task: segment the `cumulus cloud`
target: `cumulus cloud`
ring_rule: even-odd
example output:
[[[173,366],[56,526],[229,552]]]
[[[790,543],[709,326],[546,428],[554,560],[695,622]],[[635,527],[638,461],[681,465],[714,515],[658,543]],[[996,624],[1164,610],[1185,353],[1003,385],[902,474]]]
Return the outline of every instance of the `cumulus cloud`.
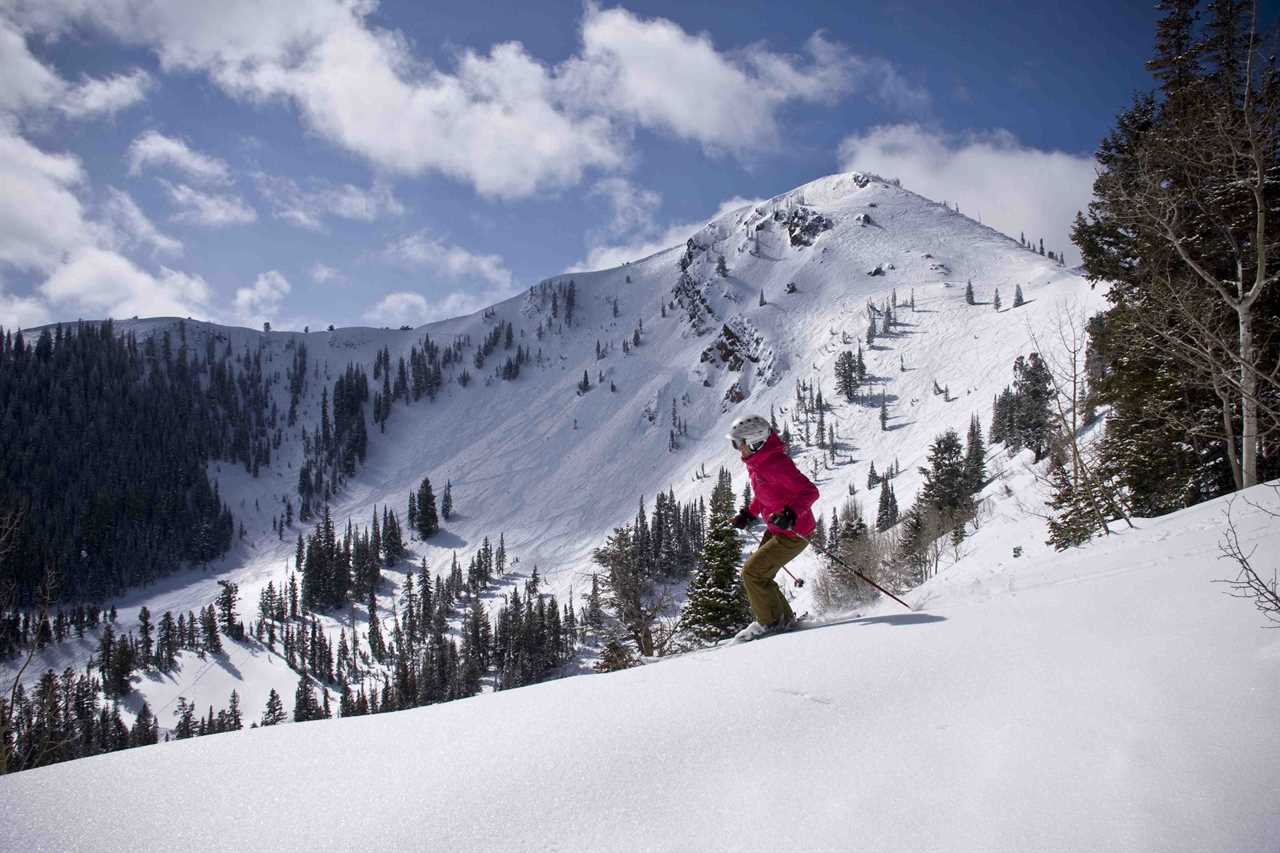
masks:
[[[92,227],[85,221],[83,207],[75,192],[85,176],[79,160],[71,155],[45,153],[0,121],[0,185],[5,188],[0,194],[0,262],[22,269],[47,272],[57,266],[70,249],[92,241]]]
[[[47,306],[42,300],[30,296],[24,297],[5,293],[4,281],[0,281],[0,327],[10,330],[48,324],[52,318]]]
[[[101,79],[85,78],[78,84],[68,89],[58,104],[58,108],[72,119],[96,115],[112,115],[145,99],[153,83],[151,76],[141,69],[135,69],[129,72]]]
[[[891,63],[854,56],[847,49],[816,32],[806,43],[802,57],[777,53],[759,44],[728,54],[717,49],[707,34],[691,34],[669,19],[644,19],[622,8],[602,10],[593,5],[588,7],[581,27],[582,54],[566,62],[561,83],[574,99],[603,111],[617,113],[641,125],[661,129],[714,150],[747,151],[773,145],[778,141],[778,110],[788,101],[832,103],[860,87],[893,104],[917,108],[928,97],[906,85]]]
[[[759,204],[761,200],[736,196],[722,202],[714,213],[705,220],[658,225],[650,216],[637,220],[634,229],[627,235],[629,239],[612,241],[596,241],[589,247],[586,257],[571,266],[566,272],[572,272],[608,269],[639,260],[664,250],[684,243],[707,222],[746,206]]]
[[[104,211],[106,219],[110,225],[115,244],[119,247],[139,247],[148,248],[158,255],[182,255],[184,245],[178,240],[160,231],[127,193],[114,188],[108,188]]]
[[[393,292],[385,296],[364,314],[364,319],[375,325],[384,326],[397,326],[406,324],[416,326],[429,322],[432,317],[431,307],[423,295],[410,292]]]
[[[598,181],[591,189],[589,195],[607,199],[612,212],[612,217],[606,228],[607,232],[614,235],[621,235],[649,228],[652,224],[653,215],[661,203],[661,195],[654,191],[638,187],[626,178],[618,177],[610,177]]]
[[[160,316],[206,315],[209,296],[209,288],[203,278],[162,267],[158,275],[152,275],[117,253],[95,247],[77,249],[37,290],[52,305],[97,317]]]
[[[66,84],[56,73],[44,65],[28,50],[24,34],[4,18],[0,16],[0,78],[5,81],[0,87],[0,111],[13,114],[32,108],[45,108],[54,102],[65,89]]]
[[[486,291],[476,292],[457,290],[431,301],[419,293],[404,291],[389,293],[362,315],[371,325],[382,326],[419,325],[474,313],[512,295],[511,292]]]
[[[366,190],[347,183],[335,185],[324,181],[313,181],[308,189],[304,189],[291,179],[258,173],[254,178],[259,194],[271,204],[274,217],[311,230],[323,230],[323,221],[327,216],[351,220],[369,222],[385,217],[404,214],[404,208],[394,195],[390,187],[383,183],[376,183]]]
[[[392,242],[382,250],[381,256],[384,261],[409,269],[426,269],[443,278],[473,283],[430,300],[418,293],[403,291],[388,294],[364,314],[365,319],[376,325],[415,325],[471,313],[515,295],[517,291],[513,276],[500,255],[477,254],[434,236],[425,231],[419,231]]]
[[[159,314],[208,316],[208,288],[203,279],[162,266],[156,274],[145,271],[117,251],[127,246],[146,246],[160,253],[175,254],[182,246],[159,231],[127,194],[110,188],[98,219],[90,219],[78,195],[84,182],[83,168],[75,156],[43,152],[17,133],[10,124],[0,121],[0,192],[0,265],[39,275],[42,282],[28,295],[0,292],[0,325],[47,323],[52,317],[96,317]]]
[[[238,320],[250,326],[259,326],[264,321],[269,321],[276,316],[285,297],[290,293],[291,287],[286,278],[276,270],[271,270],[258,275],[251,287],[237,288],[233,301],[233,309]]]
[[[1047,249],[1064,250],[1068,263],[1079,263],[1079,255],[1068,239],[1074,213],[1088,207],[1096,168],[1093,156],[1027,147],[1005,129],[959,135],[944,133],[913,124],[879,126],[848,137],[839,145],[841,168],[898,177],[906,188],[936,200],[958,201],[963,212],[1012,236],[1025,231],[1029,238],[1045,237]]]
[[[185,184],[174,184],[162,181],[171,201],[179,209],[172,216],[173,221],[208,227],[221,227],[255,222],[257,218],[257,212],[236,195],[211,193],[195,189]]]
[[[500,256],[474,254],[468,250],[435,237],[425,231],[419,231],[392,242],[383,251],[383,257],[390,262],[406,267],[430,269],[440,275],[455,279],[480,279],[505,292],[512,288],[513,276]]]
[[[724,52],[706,34],[691,34],[672,21],[587,5],[581,20],[579,52],[557,66],[539,61],[516,41],[460,51],[446,69],[420,60],[402,34],[379,28],[371,18],[376,3],[320,0],[304,4],[266,4],[237,0],[212,5],[196,0],[12,0],[17,17],[28,27],[51,33],[76,25],[93,26],[155,51],[163,68],[204,73],[231,96],[259,102],[288,101],[311,130],[387,171],[406,175],[434,171],[468,183],[484,196],[510,198],[575,185],[590,171],[616,172],[630,163],[632,131],[639,126],[696,142],[709,150],[745,153],[778,142],[778,113],[788,102],[830,102],[854,91],[909,109],[927,102],[927,96],[907,83],[889,62],[859,57],[816,32],[797,55],[776,52],[760,44]]]
[[[310,269],[310,276],[315,283],[323,285],[332,282],[337,282],[342,280],[342,274],[336,269],[322,263],[317,263]]]
[[[78,84],[72,85],[31,53],[26,42],[26,34],[7,19],[0,17],[0,78],[5,82],[0,88],[0,112],[16,116],[31,111],[55,109],[74,119],[114,114],[144,99],[153,83],[151,76],[140,69],[99,79],[85,76]]]
[[[149,130],[137,137],[130,145],[127,156],[130,174],[138,175],[147,167],[167,167],[183,173],[193,180],[203,183],[227,183],[230,179],[230,169],[224,161],[194,150],[182,139],[166,136],[154,130]]]

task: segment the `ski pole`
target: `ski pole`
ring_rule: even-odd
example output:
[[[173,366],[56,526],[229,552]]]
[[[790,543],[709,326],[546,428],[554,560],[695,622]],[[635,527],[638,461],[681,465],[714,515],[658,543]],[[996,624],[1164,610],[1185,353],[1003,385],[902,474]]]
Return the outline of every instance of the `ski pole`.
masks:
[[[800,534],[794,534],[814,548],[817,552],[838,563],[855,574],[859,578],[909,610],[913,609],[907,603],[869,578],[859,570],[845,562],[834,554],[819,546]]]

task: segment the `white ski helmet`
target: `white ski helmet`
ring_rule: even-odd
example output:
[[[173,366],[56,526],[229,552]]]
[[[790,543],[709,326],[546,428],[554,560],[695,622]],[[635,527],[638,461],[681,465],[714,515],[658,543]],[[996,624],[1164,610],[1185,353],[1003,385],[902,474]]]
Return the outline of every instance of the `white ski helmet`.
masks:
[[[749,415],[735,419],[727,436],[736,449],[745,445],[754,452],[762,446],[771,434],[772,430],[769,422],[758,415]]]

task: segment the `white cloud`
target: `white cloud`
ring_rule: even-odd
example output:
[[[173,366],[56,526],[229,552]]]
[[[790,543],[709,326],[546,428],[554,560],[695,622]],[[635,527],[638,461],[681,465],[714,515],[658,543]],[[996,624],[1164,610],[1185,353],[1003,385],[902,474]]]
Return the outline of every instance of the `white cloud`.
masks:
[[[0,87],[0,112],[17,113],[30,108],[44,108],[51,104],[64,90],[66,84],[60,77],[31,54],[27,47],[24,34],[0,16],[0,77],[4,82]]]
[[[47,306],[38,298],[9,295],[4,292],[3,282],[0,280],[0,327],[10,330],[48,324],[52,319]]]
[[[512,274],[499,255],[479,255],[434,237],[425,231],[420,231],[390,243],[383,251],[383,258],[403,266],[426,268],[446,277],[456,279],[474,278],[485,281],[509,296],[513,281]]]
[[[661,203],[662,199],[659,193],[636,186],[626,178],[618,177],[609,177],[596,182],[589,194],[607,199],[612,211],[612,217],[605,229],[612,235],[621,235],[649,228],[652,224],[652,216]]]
[[[890,62],[859,58],[817,32],[807,41],[803,58],[776,53],[759,44],[731,53],[719,52],[707,34],[692,34],[664,18],[644,19],[622,8],[602,10],[593,5],[587,7],[581,29],[582,53],[565,64],[561,83],[574,100],[698,143],[709,149],[743,152],[775,145],[778,141],[778,110],[789,101],[832,103],[861,86],[896,105],[906,100],[913,109],[928,98],[907,86]]]
[[[42,152],[0,120],[0,195],[0,265],[43,274],[45,280],[31,293],[24,295],[0,293],[0,323],[29,325],[48,321],[53,317],[131,316],[137,314],[207,315],[208,289],[203,279],[161,266],[158,274],[147,273],[116,250],[125,245],[147,245],[163,253],[180,249],[180,244],[158,231],[127,194],[111,189],[102,209],[104,222],[90,220],[76,193],[83,183],[83,169],[77,157]]]
[[[224,161],[194,150],[183,140],[166,136],[154,130],[149,130],[137,137],[130,146],[128,151],[129,173],[135,175],[140,174],[144,167],[166,166],[184,173],[193,180],[204,183],[227,183],[230,178],[230,169]]]
[[[258,173],[255,177],[258,192],[273,206],[273,216],[298,226],[314,230],[323,230],[323,218],[330,216],[351,220],[370,222],[385,216],[396,216],[404,213],[404,208],[396,198],[388,185],[376,182],[368,191],[347,183],[335,185],[322,181],[314,181],[310,189],[304,189],[291,179]]]
[[[108,188],[108,197],[104,207],[106,218],[111,227],[115,243],[119,246],[133,246],[148,247],[158,255],[182,255],[184,245],[178,240],[160,231],[127,193],[114,188]]]
[[[233,308],[238,319],[247,325],[256,327],[276,316],[283,301],[291,289],[289,282],[282,274],[275,270],[271,270],[258,275],[252,287],[240,288],[236,290],[233,301]]]
[[[113,114],[144,99],[153,81],[145,71],[138,69],[100,79],[85,77],[76,85],[71,85],[31,53],[26,43],[26,33],[15,27],[11,21],[0,16],[0,78],[5,82],[0,88],[0,112],[16,116],[32,111],[55,109],[74,119]]]
[[[707,222],[749,205],[759,204],[760,200],[735,196],[722,202],[714,213],[705,220],[695,222],[668,224],[660,227],[650,217],[637,222],[634,230],[627,241],[611,243],[597,242],[590,246],[586,257],[571,266],[566,272],[590,271],[614,268],[629,262],[637,261],[661,251],[684,243]]]
[[[184,184],[172,184],[166,181],[162,182],[172,201],[180,210],[171,217],[174,221],[209,227],[220,227],[254,222],[257,218],[257,212],[236,195],[208,193],[194,189]]]
[[[315,283],[323,285],[332,282],[340,282],[344,276],[336,269],[321,263],[317,263],[310,269],[310,276]]]
[[[432,310],[426,299],[421,294],[409,292],[394,292],[385,296],[374,306],[363,314],[364,319],[377,326],[421,325],[432,320]]]
[[[690,34],[668,19],[643,19],[623,9],[585,8],[579,54],[554,67],[533,57],[516,41],[458,53],[448,71],[423,62],[402,34],[378,28],[371,18],[377,4],[369,0],[315,0],[302,4],[230,0],[215,5],[196,0],[12,0],[22,24],[48,33],[83,24],[107,30],[123,41],[154,49],[163,68],[203,72],[230,95],[262,103],[287,100],[315,132],[387,171],[408,174],[437,172],[469,184],[485,197],[519,197],[576,184],[592,171],[617,172],[631,160],[631,132],[638,126],[666,132],[716,150],[746,153],[778,142],[778,113],[788,102],[828,103],[856,90],[907,109],[927,105],[927,95],[909,85],[889,62],[859,57],[817,32],[798,55],[781,54],[756,44],[730,53],[718,49],[705,34]]]
[[[474,313],[512,295],[514,293],[493,291],[472,292],[457,290],[431,301],[418,293],[404,291],[389,293],[362,315],[371,325],[396,327],[402,325],[415,326]]]
[[[39,286],[39,292],[51,304],[87,314],[92,317],[169,316],[207,315],[209,291],[204,279],[164,267],[154,276],[140,269],[126,258],[114,252],[94,247],[85,247],[72,253],[70,259]]]
[[[1094,157],[1023,146],[1009,131],[1000,130],[962,135],[945,134],[913,124],[880,126],[848,137],[839,145],[841,168],[898,177],[906,188],[936,200],[959,202],[962,212],[1013,236],[1024,230],[1030,239],[1046,238],[1046,248],[1065,252],[1068,263],[1079,263],[1078,252],[1068,239],[1074,213],[1088,207],[1095,175]]]
[[[48,154],[34,146],[0,121],[0,185],[4,188],[0,195],[0,262],[22,269],[32,269],[46,272],[57,266],[70,249],[91,242],[93,229],[85,220],[82,205],[75,192],[85,177],[80,161],[72,155]]]
[[[121,110],[144,100],[153,83],[151,76],[139,68],[129,72],[102,79],[85,78],[77,85],[67,90],[58,105],[59,109],[71,118],[79,118],[96,115],[113,115]]]

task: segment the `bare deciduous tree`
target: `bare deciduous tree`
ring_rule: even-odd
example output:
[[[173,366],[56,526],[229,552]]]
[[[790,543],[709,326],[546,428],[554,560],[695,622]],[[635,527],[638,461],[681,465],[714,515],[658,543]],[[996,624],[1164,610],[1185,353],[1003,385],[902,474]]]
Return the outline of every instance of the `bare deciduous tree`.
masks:
[[[1147,133],[1136,154],[1137,179],[1122,192],[1127,209],[1121,223],[1169,247],[1177,263],[1155,273],[1167,309],[1179,315],[1177,325],[1148,324],[1175,356],[1206,375],[1221,400],[1231,468],[1238,489],[1257,484],[1260,441],[1267,431],[1280,427],[1280,412],[1263,397],[1262,388],[1280,389],[1280,364],[1266,364],[1259,336],[1259,303],[1280,281],[1278,185],[1280,181],[1280,88],[1273,57],[1269,62],[1260,50],[1255,3],[1241,94],[1220,90],[1206,80],[1196,81],[1187,101],[1195,107]],[[1234,329],[1221,328],[1204,309],[1211,301],[1234,317]]]
[[[1088,390],[1086,380],[1087,319],[1076,305],[1058,309],[1055,330],[1059,347],[1048,349],[1042,346],[1035,331],[1028,326],[1028,332],[1036,351],[1041,353],[1048,369],[1054,391],[1050,415],[1054,425],[1053,442],[1067,451],[1070,458],[1070,481],[1073,487],[1086,497],[1096,528],[1109,536],[1112,532],[1106,518],[1120,515],[1131,529],[1133,524],[1121,496],[1105,486],[1093,462],[1092,453],[1081,441]]]
[[[1234,579],[1215,581],[1229,586],[1231,596],[1252,600],[1259,611],[1271,622],[1280,625],[1280,590],[1277,585],[1278,579],[1277,569],[1272,568],[1270,581],[1253,565],[1253,557],[1256,552],[1256,546],[1246,552],[1240,541],[1239,534],[1231,515],[1231,506],[1229,503],[1225,515],[1226,527],[1223,538],[1219,544],[1220,558],[1234,562],[1239,570]],[[1280,512],[1246,501],[1254,508],[1273,518],[1280,519]],[[1273,491],[1280,496],[1280,486],[1272,486]]]

